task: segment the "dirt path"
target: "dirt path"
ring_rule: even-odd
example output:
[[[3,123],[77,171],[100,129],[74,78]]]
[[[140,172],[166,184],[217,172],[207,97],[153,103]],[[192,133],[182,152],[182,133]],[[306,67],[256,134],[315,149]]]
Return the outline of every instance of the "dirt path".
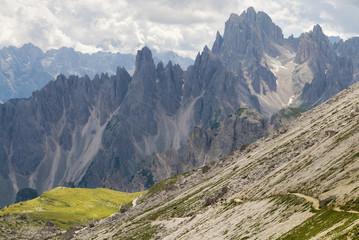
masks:
[[[298,193],[294,193],[292,194],[298,197],[303,198],[307,201],[312,203],[313,204],[313,208],[316,210],[319,210],[319,200],[309,196],[302,194]]]
[[[352,210],[346,211],[342,209],[338,208],[340,207],[336,207],[332,210],[339,212],[345,212],[350,213],[359,214],[359,212],[357,211]]]
[[[135,207],[137,205],[137,201],[139,197],[138,197],[132,201],[132,207]]]
[[[298,197],[303,198],[307,201],[312,203],[315,210],[319,210],[319,200],[309,196],[302,194],[298,193],[294,193],[292,194]],[[334,207],[333,210],[339,212],[344,212],[356,214],[359,214],[359,211],[350,210],[348,211],[343,210],[338,207]]]

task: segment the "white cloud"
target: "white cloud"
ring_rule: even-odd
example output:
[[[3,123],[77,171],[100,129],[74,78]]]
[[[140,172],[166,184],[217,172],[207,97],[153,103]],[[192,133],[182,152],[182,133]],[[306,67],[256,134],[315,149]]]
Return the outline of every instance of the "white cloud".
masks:
[[[65,46],[72,47],[79,51],[92,52],[100,50],[115,51],[126,53],[134,53],[139,48],[145,45],[158,51],[165,50],[174,50],[183,55],[194,57],[206,45],[211,47],[217,30],[223,33],[224,24],[231,12],[240,13],[252,6],[258,11],[263,11],[269,14],[275,23],[281,27],[285,36],[293,34],[297,36],[304,31],[308,31],[317,23],[323,26],[323,30],[329,35],[339,35],[345,38],[355,35],[359,35],[359,30],[356,24],[359,20],[358,10],[359,4],[356,0],[322,0],[318,1],[306,0],[301,1],[281,0],[200,0],[196,1],[188,0],[121,0],[117,1],[103,0],[41,0],[23,0],[17,1],[3,0],[0,10],[0,47],[11,45],[20,46],[30,41],[44,50]]]

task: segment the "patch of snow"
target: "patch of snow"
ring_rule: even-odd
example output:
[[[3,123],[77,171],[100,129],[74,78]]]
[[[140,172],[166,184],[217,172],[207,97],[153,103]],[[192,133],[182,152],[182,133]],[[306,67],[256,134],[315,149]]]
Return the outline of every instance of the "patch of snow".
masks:
[[[8,61],[9,63],[12,59],[13,61],[13,59],[9,53],[7,60],[6,58],[7,63]]]
[[[294,52],[289,51],[291,50],[285,49],[283,47],[282,53],[288,58],[294,58],[296,55],[296,53]]]
[[[289,100],[287,106],[288,104],[288,106],[292,104],[295,96],[293,96],[295,95],[291,96]]]
[[[42,60],[41,61],[41,65],[44,67],[49,67],[55,59],[55,57],[49,57],[47,58],[46,58]]]

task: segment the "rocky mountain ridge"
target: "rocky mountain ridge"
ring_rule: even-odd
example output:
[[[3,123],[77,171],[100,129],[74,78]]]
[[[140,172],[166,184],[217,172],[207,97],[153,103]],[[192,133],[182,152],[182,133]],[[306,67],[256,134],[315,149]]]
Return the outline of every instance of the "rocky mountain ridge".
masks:
[[[34,188],[40,193],[53,187],[71,182],[80,187],[96,187],[100,186],[128,191],[140,190],[151,186],[153,182],[164,178],[202,165],[209,158],[192,158],[192,164],[187,165],[183,156],[186,152],[197,151],[197,148],[187,151],[182,149],[195,126],[205,129],[212,124],[218,125],[222,118],[240,107],[241,102],[233,101],[229,94],[232,88],[226,89],[221,86],[227,82],[214,77],[207,79],[207,71],[203,70],[204,75],[196,75],[197,69],[204,68],[211,58],[209,52],[203,54],[189,72],[185,72],[177,65],[170,63],[165,67],[161,63],[156,67],[149,49],[145,48],[137,54],[135,72],[132,78],[124,68],[118,68],[116,74],[110,77],[106,74],[98,75],[91,81],[87,76],[80,78],[76,76],[65,77],[63,74],[39,91],[34,92],[29,100],[13,100],[0,105],[1,131],[1,162],[3,166],[1,179],[3,191],[7,193],[1,202],[10,203],[18,190],[26,186]],[[251,124],[264,130],[256,132],[257,127],[247,129],[249,134],[241,133],[241,137],[234,138],[238,145],[262,136],[268,128],[263,118],[258,113],[241,121],[245,123],[258,119],[262,120]],[[149,164],[143,160],[154,154],[164,152],[170,150],[175,151],[182,157],[166,160],[168,168],[164,170],[160,167],[152,171],[143,167]],[[213,99],[214,90],[221,94],[224,100],[236,105],[224,108],[221,99]],[[231,81],[235,80],[234,76],[226,74],[217,62],[212,63],[218,67],[218,74]],[[199,77],[196,81],[189,81],[190,76]],[[242,103],[248,99],[242,96]],[[204,63],[199,63],[205,59]],[[232,120],[232,125],[236,125]]]
[[[20,48],[12,47],[14,46],[6,47],[0,50],[0,101],[5,102],[12,98],[26,98],[30,97],[32,92],[40,89],[53,79],[54,81],[59,74],[64,74],[65,76],[76,75],[82,76],[87,75],[92,79],[95,75],[103,72],[111,75],[115,73],[117,66],[124,67],[132,74],[134,70],[135,58],[135,54],[127,54],[104,52],[99,52],[91,54],[86,54],[76,51],[72,48],[64,47],[57,49],[52,49],[44,52],[39,48],[29,42]],[[173,52],[159,52],[154,54],[154,59],[156,63],[161,61],[166,63],[169,61],[180,64],[184,69],[193,63],[193,59],[182,57]]]
[[[117,68],[116,75],[110,76],[106,74],[96,75],[92,81],[88,76],[81,77],[61,75],[42,89],[33,93],[30,99],[12,100],[0,105],[0,137],[1,191],[6,193],[0,200],[0,204],[11,204],[17,191],[25,187],[35,188],[39,193],[56,186],[70,184],[81,187],[105,187],[123,191],[136,191],[146,189],[160,180],[201,166],[245,146],[270,132],[269,117],[283,107],[299,105],[309,108],[322,102],[351,83],[352,69],[350,59],[340,60],[319,26],[297,39],[292,38],[284,39],[280,30],[265,13],[250,8],[239,16],[233,13],[226,24],[224,38],[218,34],[212,52],[207,46],[196,58],[195,63],[185,71],[170,61],[166,66],[160,62],[156,67],[151,51],[146,47],[137,53],[133,77],[123,68]],[[242,41],[246,48],[241,52]]]
[[[359,80],[359,37],[354,37],[344,41],[339,41],[338,43],[334,44],[334,47],[340,56],[346,56],[351,58],[353,62],[353,65],[354,77],[353,81],[356,82]]]
[[[311,32],[302,34],[299,38],[290,37],[285,39],[280,28],[272,22],[271,18],[265,13],[256,11],[251,7],[240,15],[232,14],[226,23],[223,38],[218,32],[212,50],[230,71],[243,76],[244,80],[248,85],[252,94],[258,98],[261,107],[260,112],[268,118],[274,113],[285,107],[292,106],[307,108],[321,103],[353,83],[353,72],[352,59],[344,54],[339,58],[329,39],[324,34],[320,26],[316,25]]]
[[[291,123],[255,142],[242,151],[237,151],[227,156],[218,159],[203,167],[162,181],[153,186],[148,193],[140,198],[137,205],[124,214],[118,213],[95,224],[93,228],[76,229],[71,238],[114,239],[139,238],[158,239],[317,239],[355,239],[358,233],[359,218],[357,169],[359,162],[357,147],[358,143],[359,100],[359,84],[355,84],[326,102],[299,116]]]

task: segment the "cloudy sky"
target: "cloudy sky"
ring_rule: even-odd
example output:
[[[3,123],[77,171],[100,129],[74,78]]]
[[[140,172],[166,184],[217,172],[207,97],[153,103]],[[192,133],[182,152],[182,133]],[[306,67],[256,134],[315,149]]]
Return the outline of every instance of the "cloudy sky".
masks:
[[[11,45],[19,47],[30,41],[44,50],[65,46],[72,47],[79,51],[92,53],[98,50],[127,53],[135,53],[136,50],[145,45],[158,51],[173,50],[184,56],[194,57],[205,45],[212,46],[217,29],[223,34],[224,24],[232,12],[239,14],[252,5],[257,11],[263,11],[269,14],[275,23],[281,27],[285,36],[292,34],[299,36],[301,32],[309,31],[315,24],[319,23],[327,35],[340,36],[345,39],[354,36],[359,36],[359,0],[304,0],[298,1],[286,0],[180,0],[62,0],[1,0],[0,17],[0,48]]]

